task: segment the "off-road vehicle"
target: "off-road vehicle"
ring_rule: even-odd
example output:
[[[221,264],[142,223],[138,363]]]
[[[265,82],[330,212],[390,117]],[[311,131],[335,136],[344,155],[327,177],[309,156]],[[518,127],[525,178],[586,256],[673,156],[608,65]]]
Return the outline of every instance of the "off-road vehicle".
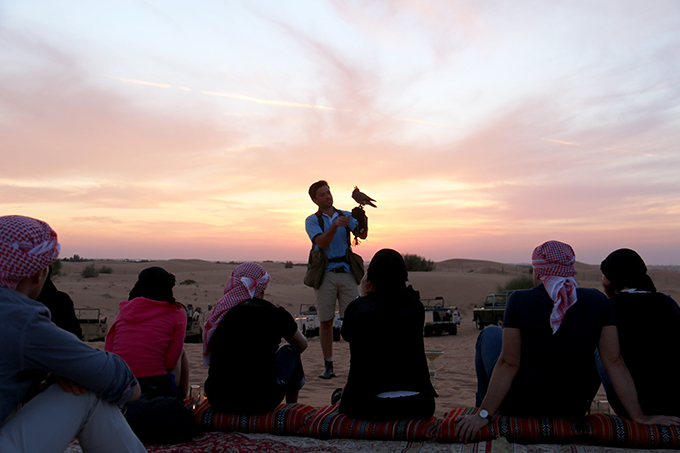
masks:
[[[478,330],[482,330],[485,326],[493,324],[502,327],[507,300],[514,290],[507,290],[487,295],[483,307],[475,307],[473,310],[473,319]]]
[[[320,335],[319,334],[320,323],[315,304],[300,304],[299,315],[294,316],[297,324],[302,334],[309,338]],[[340,319],[339,312],[336,311],[333,326],[333,341],[339,341],[341,337],[342,320]]]
[[[102,341],[105,339],[107,331],[107,317],[100,317],[100,309],[92,308],[75,308],[75,313],[81,328],[83,335],[83,341]]]
[[[187,315],[187,323],[184,343],[202,343],[202,319],[201,314],[202,308],[198,307],[194,308],[191,304],[188,308],[190,311]]]
[[[455,307],[445,307],[443,297],[439,296],[433,299],[420,299],[425,309],[425,320],[423,330],[423,336],[428,337],[434,334],[437,335],[447,332],[451,335],[457,335],[457,327],[461,321],[460,311]]]

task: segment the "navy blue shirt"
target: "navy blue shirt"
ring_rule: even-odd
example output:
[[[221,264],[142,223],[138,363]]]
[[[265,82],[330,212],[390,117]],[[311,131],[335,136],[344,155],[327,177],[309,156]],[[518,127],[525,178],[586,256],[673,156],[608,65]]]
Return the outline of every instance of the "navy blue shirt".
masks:
[[[594,361],[594,353],[599,343],[602,327],[616,324],[611,304],[604,294],[594,289],[577,288],[577,302],[568,310],[558,331],[553,335],[550,320],[553,302],[542,284],[530,290],[515,291],[509,298],[505,314],[504,327],[520,329],[521,345],[520,366],[509,392],[500,407],[500,413],[505,415],[531,417],[546,416],[569,418],[577,418],[585,415],[589,408],[590,401],[596,393],[600,384]]]
[[[276,355],[282,338],[290,338],[296,333],[297,325],[293,317],[282,307],[277,307],[263,299],[252,299],[238,305],[227,312],[217,327],[210,341],[211,354],[209,372],[205,385],[206,393],[213,408],[220,412],[254,414],[273,410],[285,396],[277,382]]]

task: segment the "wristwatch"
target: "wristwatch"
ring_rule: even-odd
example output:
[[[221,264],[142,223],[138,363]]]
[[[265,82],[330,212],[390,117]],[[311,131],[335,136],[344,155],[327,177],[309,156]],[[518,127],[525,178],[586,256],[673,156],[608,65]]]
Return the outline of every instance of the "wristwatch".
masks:
[[[492,421],[492,417],[486,409],[481,409],[479,413],[478,414],[480,417],[489,421]]]

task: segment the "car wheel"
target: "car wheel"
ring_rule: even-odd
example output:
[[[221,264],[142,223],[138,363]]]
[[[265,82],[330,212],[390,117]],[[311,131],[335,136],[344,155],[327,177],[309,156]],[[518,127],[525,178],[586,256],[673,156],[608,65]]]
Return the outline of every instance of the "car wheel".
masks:
[[[456,335],[457,333],[457,326],[458,325],[454,324],[452,326],[448,328],[448,331],[449,335]]]
[[[426,337],[430,337],[432,334],[433,333],[431,328],[429,327],[425,327],[424,329],[423,336]]]
[[[481,331],[484,327],[484,325],[479,317],[475,317],[475,324],[477,329]]]
[[[333,341],[338,342],[336,341],[340,341],[341,336],[341,332],[340,329],[333,329]]]
[[[496,318],[496,325],[502,328],[503,326],[503,318],[499,316],[499,317]]]

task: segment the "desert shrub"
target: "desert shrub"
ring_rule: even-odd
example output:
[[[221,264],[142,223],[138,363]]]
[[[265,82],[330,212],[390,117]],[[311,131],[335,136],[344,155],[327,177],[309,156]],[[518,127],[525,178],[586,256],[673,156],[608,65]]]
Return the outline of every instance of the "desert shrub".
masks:
[[[433,271],[436,267],[435,263],[420,256],[413,254],[405,254],[404,258],[407,271],[424,271],[426,272]]]
[[[191,279],[187,279],[179,283],[181,285],[187,285],[196,284],[197,282],[195,280]]]
[[[94,264],[91,264],[87,266],[81,271],[81,276],[84,278],[89,278],[98,277],[99,273],[95,267]]]
[[[98,272],[102,274],[111,274],[113,273],[113,269],[111,267],[107,266],[102,266],[99,270]]]
[[[286,269],[291,268],[293,268],[294,265],[292,261],[286,261],[284,266]]]
[[[75,254],[70,258],[64,258],[63,261],[72,262],[79,262],[86,261],[84,258],[77,254]]]
[[[498,291],[507,290],[529,289],[534,287],[533,278],[529,275],[525,274],[521,274],[507,281],[503,286],[499,285],[498,287]]]
[[[62,267],[62,261],[60,260],[55,260],[50,266],[52,273],[52,277],[60,276],[61,275]]]

